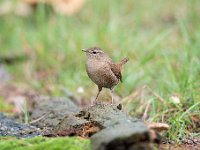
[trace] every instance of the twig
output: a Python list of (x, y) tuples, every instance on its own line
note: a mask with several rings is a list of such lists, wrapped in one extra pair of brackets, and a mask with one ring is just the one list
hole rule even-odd
[(157, 98), (158, 98), (158, 99), (161, 103), (165, 103), (166, 105), (166, 102), (162, 97), (152, 90), (149, 86), (145, 85), (146, 89), (147, 87), (151, 93)]
[(37, 119), (31, 121), (30, 124), (36, 123), (37, 122), (44, 118), (48, 113), (45, 114)]
[(148, 112), (151, 101), (148, 102), (143, 115), (142, 120), (144, 121), (147, 117), (147, 112)]

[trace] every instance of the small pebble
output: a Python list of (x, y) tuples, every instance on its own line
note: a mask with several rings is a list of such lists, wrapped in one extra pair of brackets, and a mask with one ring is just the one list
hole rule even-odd
[(7, 117), (7, 116), (2, 113), (0, 113), (1, 126), (0, 127), (0, 136), (16, 136), (17, 138), (20, 137), (18, 138), (25, 137), (32, 137), (40, 135), (39, 130), (35, 130), (38, 128), (31, 126), (31, 127), (27, 125), (20, 123), (18, 123), (15, 119)]
[(172, 141), (171, 140), (171, 144), (174, 144), (176, 142)]
[(193, 144), (193, 141), (192, 140), (188, 140), (187, 143), (191, 145)]

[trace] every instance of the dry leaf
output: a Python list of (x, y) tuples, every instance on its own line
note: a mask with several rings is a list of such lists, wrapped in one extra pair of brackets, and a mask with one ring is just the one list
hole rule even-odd
[(55, 12), (59, 13), (60, 14), (67, 15), (71, 15), (80, 11), (83, 6), (85, 2), (85, 0), (23, 0), (24, 2), (29, 4), (33, 6), (34, 5), (38, 4), (39, 3), (46, 3), (51, 4)]
[(80, 11), (83, 6), (85, 2), (85, 0), (51, 0), (51, 2), (52, 6), (55, 11), (55, 12), (66, 15), (71, 15)]
[(148, 128), (153, 130), (157, 132), (165, 131), (169, 129), (169, 125), (165, 123), (161, 123), (151, 122), (152, 123), (149, 122), (147, 123), (146, 124)]
[(7, 0), (1, 4), (0, 7), (0, 15), (4, 15), (13, 12), (18, 15), (23, 16), (27, 16), (31, 14), (33, 10), (33, 9), (36, 5), (40, 3), (44, 3), (52, 5), (53, 8), (56, 13), (59, 13), (65, 15), (71, 15), (80, 11), (83, 6), (85, 2), (85, 0), (19, 0), (16, 2), (11, 1), (13, 0)]

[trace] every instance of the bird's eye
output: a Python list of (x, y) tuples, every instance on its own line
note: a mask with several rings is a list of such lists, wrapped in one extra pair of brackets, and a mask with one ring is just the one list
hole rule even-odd
[(93, 54), (97, 54), (97, 52), (95, 51), (93, 51)]

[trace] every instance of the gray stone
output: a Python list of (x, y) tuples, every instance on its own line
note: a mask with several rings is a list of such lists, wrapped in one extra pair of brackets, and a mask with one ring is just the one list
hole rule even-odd
[(106, 105), (100, 104), (80, 109), (72, 103), (69, 99), (65, 98), (53, 98), (39, 103), (35, 110), (33, 111), (32, 118), (35, 119), (40, 118), (46, 114), (47, 115), (40, 120), (34, 124), (40, 127), (50, 127), (52, 130), (45, 135), (64, 136), (74, 136), (91, 137), (92, 150), (108, 150), (113, 149), (117, 150), (136, 149), (140, 150), (141, 149), (147, 150), (151, 149), (151, 145), (150, 134), (148, 129), (144, 123), (140, 120), (136, 118), (132, 117), (128, 115), (119, 107), (115, 105)]
[[(65, 117), (71, 114), (73, 114), (80, 111), (79, 110), (79, 109), (70, 99), (62, 97), (53, 97), (43, 100), (41, 99), (37, 105), (32, 113), (31, 118), (31, 119), (33, 123), (31, 124), (41, 128), (42, 127), (56, 127), (61, 121)], [(33, 120), (39, 120), (37, 121), (33, 122), (35, 121)]]

